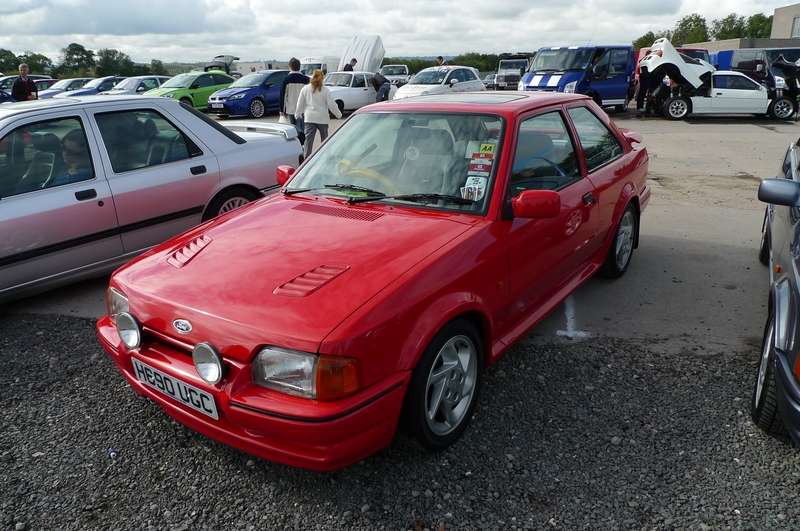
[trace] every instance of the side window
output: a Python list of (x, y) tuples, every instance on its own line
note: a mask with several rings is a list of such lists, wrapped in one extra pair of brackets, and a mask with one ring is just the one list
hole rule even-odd
[(605, 124), (586, 107), (569, 108), (569, 113), (575, 126), (578, 136), (586, 158), (588, 170), (590, 172), (622, 155), (624, 151), (622, 146), (613, 133), (607, 128)]
[(630, 55), (630, 51), (626, 49), (616, 49), (611, 51), (610, 64), (609, 77), (626, 74)]
[(598, 79), (602, 79), (608, 77), (609, 73), (611, 57), (611, 50), (602, 51), (602, 49), (595, 53), (596, 54), (592, 62), (594, 77)]
[(714, 88), (724, 89), (747, 90), (759, 90), (759, 86), (758, 84), (740, 76), (728, 75), (718, 75), (713, 77)]
[(211, 75), (205, 74), (198, 77), (194, 84), (196, 84), (198, 88), (204, 88), (214, 86), (214, 81)]
[(98, 88), (100, 92), (111, 90), (117, 82), (121, 81), (117, 79), (111, 79), (101, 83), (99, 87)]
[(153, 89), (158, 88), (158, 84), (155, 78), (147, 78), (142, 80), (140, 87), (144, 87), (144, 90), (147, 91)]
[(287, 72), (279, 72), (270, 76), (267, 80), (268, 83), (272, 84), (272, 86), (278, 86), (283, 83), (288, 74)]
[(21, 126), (0, 139), (0, 197), (6, 197), (42, 189), (50, 188), (93, 179), (95, 175), (88, 143), (81, 120), (75, 117), (50, 120)]
[(114, 172), (119, 173), (186, 159), (203, 154), (201, 150), (177, 128), (159, 113), (154, 110), (136, 110), (100, 113), (95, 115), (102, 139), (108, 153)]
[(578, 162), (573, 144), (562, 116), (558, 110), (527, 119), (520, 125), (509, 187), (509, 196), (513, 197), (525, 190), (557, 190), (581, 178)]
[(220, 85), (229, 84), (233, 81), (232, 80), (225, 76), (220, 74), (213, 74), (211, 75), (213, 82), (214, 85)]
[(474, 73), (473, 71), (464, 69), (466, 70), (462, 71), (464, 72), (464, 80), (467, 81), (474, 81), (478, 79)]
[(355, 88), (362, 88), (366, 87), (366, 85), (364, 75), (358, 74), (359, 75), (354, 75), (354, 78), (352, 83), (352, 87)]

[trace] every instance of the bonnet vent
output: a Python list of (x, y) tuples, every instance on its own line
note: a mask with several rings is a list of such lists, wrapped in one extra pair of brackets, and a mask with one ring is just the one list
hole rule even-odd
[(295, 278), (276, 288), (273, 293), (276, 295), (280, 295), (292, 297), (303, 297), (309, 295), (325, 285), (349, 269), (350, 266), (334, 266), (324, 265), (316, 268)]

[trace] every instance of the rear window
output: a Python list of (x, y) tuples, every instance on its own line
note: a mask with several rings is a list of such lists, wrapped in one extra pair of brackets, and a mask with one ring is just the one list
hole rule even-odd
[(239, 144), (245, 144), (246, 140), (230, 130), (221, 125), (215, 120), (203, 113), (195, 109), (191, 106), (181, 103), (181, 106), (186, 110), (200, 119), (219, 132), (234, 143)]

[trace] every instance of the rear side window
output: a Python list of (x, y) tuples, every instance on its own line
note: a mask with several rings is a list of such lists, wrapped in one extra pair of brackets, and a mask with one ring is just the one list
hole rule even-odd
[(600, 119), (596, 116), (586, 107), (569, 108), (569, 113), (575, 126), (579, 139), (585, 155), (589, 173), (594, 170), (621, 156), (624, 151), (622, 146), (615, 136)]
[(748, 90), (756, 90), (760, 89), (758, 84), (740, 76), (732, 75), (715, 75), (717, 76), (712, 76), (714, 88), (725, 89)]
[(576, 154), (572, 141), (560, 112), (555, 111), (527, 119), (520, 124), (509, 188), (509, 196), (513, 197), (525, 190), (558, 190), (581, 178)]
[(354, 88), (361, 88), (366, 87), (366, 84), (365, 79), (363, 75), (359, 74), (360, 75), (355, 75), (353, 79), (352, 86)]
[(157, 111), (149, 109), (122, 111), (94, 114), (115, 174), (134, 170), (187, 159), (203, 154), (199, 147)]
[(95, 175), (90, 151), (82, 122), (78, 117), (68, 117), (28, 124), (18, 127), (0, 139), (0, 197), (7, 197), (24, 193), (61, 186), (93, 179)]

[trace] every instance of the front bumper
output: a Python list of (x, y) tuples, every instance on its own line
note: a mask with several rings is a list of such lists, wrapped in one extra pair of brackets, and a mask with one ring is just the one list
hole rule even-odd
[[(213, 114), (225, 116), (240, 116), (249, 115), (249, 99), (244, 98), (236, 100), (226, 100), (222, 102), (209, 100), (207, 111), (209, 114)], [(221, 107), (216, 107), (213, 105), (218, 105), (221, 104)]]
[(792, 370), (792, 368), (786, 355), (783, 351), (775, 349), (775, 368), (776, 389), (778, 408), (786, 429), (795, 445), (800, 447), (800, 388)]
[[(224, 359), (228, 374), (218, 386), (208, 385), (197, 375), (190, 355), (161, 343), (146, 344), (132, 353), (124, 349), (111, 319), (106, 316), (97, 323), (96, 332), (101, 343), (134, 391), (153, 400), (171, 417), (182, 424), (208, 437), (263, 459), (317, 471), (333, 471), (355, 463), (389, 445), (395, 433), (410, 373), (399, 373), (352, 396), (339, 401), (325, 403), (291, 397), (249, 383), (250, 365)], [(132, 356), (153, 367), (213, 395), (219, 415), (219, 421), (208, 417), (143, 384), (136, 378), (131, 360)], [(263, 407), (271, 402), (274, 408)]]

